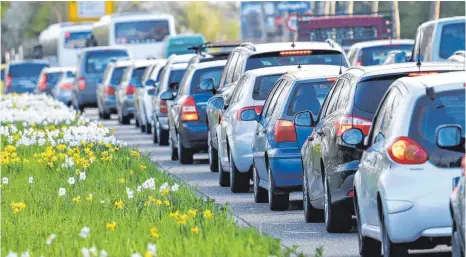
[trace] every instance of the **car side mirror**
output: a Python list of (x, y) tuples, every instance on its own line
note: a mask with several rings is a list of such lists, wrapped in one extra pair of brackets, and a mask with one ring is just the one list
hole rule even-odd
[(240, 113), (240, 119), (243, 121), (256, 121), (258, 116), (255, 110), (253, 109), (248, 109), (250, 110), (245, 110)]
[(163, 92), (160, 96), (161, 101), (162, 100), (167, 100), (165, 101), (170, 100), (168, 101), (175, 99), (176, 95), (176, 93), (172, 91), (167, 91)]
[(453, 149), (457, 148), (462, 145), (461, 144), (462, 139), (461, 136), (461, 127), (460, 125), (452, 124), (448, 124), (446, 125), (442, 125), (437, 127), (436, 130), (436, 143), (438, 147), (445, 149)]
[(145, 85), (146, 86), (155, 86), (155, 81), (151, 79), (147, 79), (149, 80), (146, 80)]
[(295, 126), (308, 127), (313, 127), (315, 126), (315, 122), (313, 113), (310, 111), (303, 111), (296, 113), (294, 116), (294, 122)]
[(203, 80), (202, 80), (199, 85), (199, 89), (202, 91), (211, 91), (214, 95), (215, 93), (215, 83), (213, 79), (214, 78), (208, 78)]
[(225, 108), (225, 103), (223, 98), (219, 96), (217, 97), (212, 97), (208, 102), (208, 107), (212, 109), (216, 109), (220, 110)]

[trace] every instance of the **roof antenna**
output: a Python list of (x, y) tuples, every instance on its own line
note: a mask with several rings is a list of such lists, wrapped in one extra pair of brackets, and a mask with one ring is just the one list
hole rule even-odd
[(292, 48), (296, 47), (295, 46), (294, 37), (291, 45)]
[(301, 69), (301, 65), (302, 64), (298, 63), (298, 67), (296, 68)]
[(423, 28), (420, 32), (420, 34), (421, 32), (419, 41), (418, 48), (418, 53), (416, 66), (417, 65), (419, 70), (420, 72), (421, 64), (421, 52), (419, 43), (420, 44), (422, 42), (423, 32), (424, 29)]

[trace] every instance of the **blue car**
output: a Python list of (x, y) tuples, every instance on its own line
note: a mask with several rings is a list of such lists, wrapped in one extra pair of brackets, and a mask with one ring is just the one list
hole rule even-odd
[(324, 65), (310, 65), (303, 68), (298, 68), (297, 71), (289, 72), (281, 77), (275, 84), (265, 103), (261, 113), (257, 118), (258, 122), (253, 143), (253, 178), (255, 202), (269, 202), (271, 210), (288, 210), (290, 192), (302, 190), (303, 181), (302, 176), (301, 148), (312, 131), (312, 126), (294, 126), (294, 114), (309, 109), (316, 117), (319, 112), (322, 104), (333, 82), (340, 72), (340, 66)]
[(201, 89), (200, 82), (208, 80), (218, 84), (227, 60), (220, 60), (210, 62), (196, 63), (189, 66), (184, 75), (181, 83), (177, 92), (169, 91), (163, 92), (161, 96), (161, 100), (174, 101), (168, 110), (169, 139), (171, 147), (171, 159), (174, 160), (178, 159), (181, 164), (189, 164), (193, 163), (193, 153), (207, 150), (207, 135), (208, 130), (206, 120), (206, 106), (207, 102), (212, 96), (212, 90)]
[(5, 76), (5, 80), (3, 90), (4, 94), (11, 93), (32, 93), (36, 90), (36, 86), (39, 79), (40, 74), (43, 69), (49, 66), (47, 62), (42, 61), (38, 60), (27, 60), (22, 62), (13, 62), (8, 64), (6, 68)]

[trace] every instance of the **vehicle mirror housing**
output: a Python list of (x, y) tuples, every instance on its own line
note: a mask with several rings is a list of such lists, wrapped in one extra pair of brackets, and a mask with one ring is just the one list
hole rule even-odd
[(296, 113), (294, 117), (294, 122), (295, 126), (308, 127), (313, 127), (315, 126), (315, 122), (313, 113), (310, 111), (302, 111), (297, 113)]
[(208, 102), (208, 107), (212, 109), (216, 109), (221, 110), (219, 109), (224, 109), (225, 105), (224, 99), (222, 97), (218, 96), (219, 97), (212, 97)]
[(212, 91), (213, 94), (215, 94), (215, 83), (213, 79), (214, 78), (208, 78), (203, 80), (202, 80), (199, 85), (199, 89), (203, 91)]
[(241, 112), (240, 117), (242, 121), (254, 121), (256, 120), (258, 115), (254, 109), (249, 109), (251, 110), (246, 110)]
[(155, 86), (155, 81), (152, 79), (148, 79), (147, 81), (146, 79), (145, 86)]
[(175, 92), (171, 91), (167, 91), (163, 92), (160, 96), (160, 99), (163, 100), (173, 100), (175, 98), (176, 94)]
[(364, 143), (364, 135), (362, 131), (359, 129), (353, 128), (345, 131), (342, 135), (342, 139), (346, 144), (353, 145), (363, 145)]
[(437, 146), (443, 149), (453, 149), (458, 147), (461, 146), (461, 140), (462, 142), (461, 133), (461, 127), (460, 125), (452, 124), (448, 124), (446, 125), (442, 125), (437, 127), (436, 130), (436, 142)]

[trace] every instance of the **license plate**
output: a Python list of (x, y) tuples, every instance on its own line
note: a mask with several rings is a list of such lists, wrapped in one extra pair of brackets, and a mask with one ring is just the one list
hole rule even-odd
[(458, 184), (460, 180), (460, 177), (457, 177), (453, 178), (452, 184), (453, 188), (454, 190), (455, 188)]

